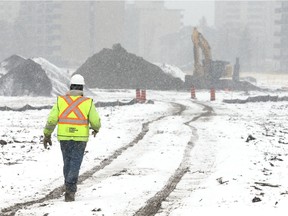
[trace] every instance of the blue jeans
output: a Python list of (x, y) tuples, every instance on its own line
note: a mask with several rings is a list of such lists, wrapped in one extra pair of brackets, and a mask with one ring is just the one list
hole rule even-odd
[(77, 190), (77, 184), (79, 173), (80, 168), (83, 158), (87, 142), (70, 140), (68, 141), (60, 141), (61, 148), (63, 159), (64, 164), (63, 169), (63, 171), (65, 182), (66, 191), (72, 192), (76, 192)]

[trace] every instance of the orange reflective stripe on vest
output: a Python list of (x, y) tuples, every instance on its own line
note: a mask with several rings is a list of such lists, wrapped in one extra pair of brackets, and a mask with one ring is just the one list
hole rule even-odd
[[(85, 97), (81, 97), (77, 98), (74, 102), (73, 99), (69, 96), (63, 96), (60, 98), (63, 98), (67, 104), (68, 105), (67, 107), (62, 113), (59, 117), (58, 123), (61, 124), (65, 124), (84, 125), (88, 125), (88, 119), (87, 119), (79, 108), (79, 105), (83, 103), (85, 101), (90, 99)], [(72, 113), (72, 112), (75, 114), (76, 118), (72, 118), (68, 116)]]

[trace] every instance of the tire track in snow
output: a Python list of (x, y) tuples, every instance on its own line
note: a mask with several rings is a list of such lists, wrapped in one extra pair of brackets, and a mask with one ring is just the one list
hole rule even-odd
[[(204, 111), (207, 111), (204, 113), (202, 113), (196, 116), (189, 121), (184, 123), (186, 125), (191, 128), (192, 132), (191, 140), (187, 143), (182, 160), (179, 166), (174, 173), (168, 180), (165, 186), (152, 197), (148, 200), (146, 201), (146, 205), (140, 208), (134, 215), (137, 216), (149, 216), (157, 214), (157, 213), (161, 207), (162, 202), (174, 191), (177, 185), (181, 180), (184, 175), (189, 171), (189, 166), (188, 162), (190, 157), (190, 153), (193, 147), (194, 147), (194, 143), (198, 138), (198, 136), (195, 128), (189, 125), (191, 122), (196, 121), (200, 118), (203, 117), (209, 117), (213, 115), (213, 108), (209, 106), (196, 102), (199, 105), (204, 106)], [(184, 111), (185, 110), (183, 110), (180, 114)]]
[[(78, 184), (80, 184), (86, 180), (91, 177), (97, 172), (103, 169), (107, 166), (111, 164), (117, 157), (121, 155), (128, 149), (134, 146), (141, 140), (142, 140), (149, 130), (149, 126), (150, 124), (160, 120), (168, 116), (180, 115), (186, 108), (184, 105), (177, 103), (171, 103), (174, 107), (173, 112), (166, 115), (161, 116), (153, 120), (143, 123), (142, 124), (142, 129), (141, 131), (131, 142), (124, 146), (116, 150), (113, 154), (106, 158), (101, 161), (100, 164), (85, 172), (79, 176)], [(20, 203), (16, 203), (15, 205), (5, 208), (4, 207), (1, 211), (0, 216), (14, 216), (18, 210), (25, 208), (26, 208), (35, 204), (39, 204), (49, 200), (56, 199), (60, 198), (63, 194), (64, 190), (63, 186), (59, 186), (51, 191), (51, 192), (44, 197), (42, 198), (26, 202)]]

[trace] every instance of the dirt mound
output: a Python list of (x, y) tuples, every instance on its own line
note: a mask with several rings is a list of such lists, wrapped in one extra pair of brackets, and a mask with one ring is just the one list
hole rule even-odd
[(27, 60), (17, 55), (13, 55), (1, 62), (0, 67), (0, 78), (3, 74), (4, 75), (12, 69), (17, 67), (19, 65), (26, 61)]
[(181, 89), (183, 86), (183, 81), (178, 78), (175, 78), (170, 75), (163, 72), (160, 67), (150, 63), (142, 58), (128, 52), (119, 44), (115, 44), (112, 49), (103, 49), (98, 53), (87, 59), (87, 61), (75, 71), (75, 74), (80, 74), (84, 77), (88, 87), (93, 88), (100, 88), (109, 89), (116, 88), (120, 89), (127, 88), (134, 88), (162, 90), (177, 89)]
[(47, 76), (45, 72), (40, 65), (36, 63), (30, 59), (23, 62), (17, 66), (13, 68), (6, 74), (0, 78), (0, 95), (9, 96), (51, 96), (52, 86), (51, 80)]

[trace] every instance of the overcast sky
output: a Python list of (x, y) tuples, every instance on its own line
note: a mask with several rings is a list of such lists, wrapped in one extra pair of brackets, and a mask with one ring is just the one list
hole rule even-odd
[(188, 1), (166, 0), (165, 6), (168, 8), (183, 9), (183, 16), (184, 14), (183, 21), (184, 25), (192, 25), (194, 26), (199, 24), (199, 21), (203, 16), (206, 17), (207, 22), (209, 26), (213, 26), (214, 24), (214, 0), (206, 1), (186, 0)]

